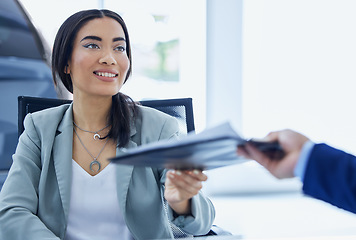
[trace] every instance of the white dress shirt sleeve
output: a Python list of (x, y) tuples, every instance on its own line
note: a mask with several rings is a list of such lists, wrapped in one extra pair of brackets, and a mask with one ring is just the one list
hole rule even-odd
[(306, 169), (306, 167), (308, 163), (311, 152), (315, 144), (314, 142), (310, 141), (309, 141), (304, 144), (302, 149), (297, 163), (294, 170), (294, 174), (295, 176), (300, 178), (301, 182), (302, 180), (303, 182)]

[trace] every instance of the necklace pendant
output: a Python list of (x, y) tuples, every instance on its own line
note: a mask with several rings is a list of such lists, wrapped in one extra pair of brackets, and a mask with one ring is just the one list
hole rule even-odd
[[(101, 166), (100, 161), (99, 163), (96, 159), (94, 160), (90, 163), (90, 170), (95, 173), (97, 173), (101, 170)], [(93, 169), (94, 165), (97, 165), (97, 170)]]
[(95, 141), (96, 140), (98, 140), (102, 137), (97, 133), (95, 133), (93, 137)]

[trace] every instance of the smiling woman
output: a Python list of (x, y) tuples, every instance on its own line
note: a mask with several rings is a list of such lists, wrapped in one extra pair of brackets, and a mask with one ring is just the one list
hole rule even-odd
[[(135, 112), (135, 106), (132, 100), (119, 92), (122, 86), (127, 80), (131, 73), (131, 49), (129, 37), (126, 26), (123, 20), (119, 15), (107, 13), (108, 17), (100, 14), (100, 18), (96, 18), (92, 20), (92, 16), (85, 15), (81, 16), (84, 12), (80, 12), (76, 15), (72, 15), (61, 27), (58, 32), (54, 45), (52, 60), (53, 78), (57, 85), (57, 75), (69, 92), (73, 93), (77, 90), (78, 94), (73, 94), (74, 110), (75, 108), (75, 98), (80, 98), (85, 97), (86, 101), (92, 102), (91, 96), (87, 94), (82, 94), (89, 92), (97, 97), (101, 95), (110, 98), (109, 103), (111, 107), (111, 95), (116, 104), (112, 104), (112, 111), (109, 118), (101, 120), (105, 122), (108, 120), (112, 127), (108, 134), (109, 137), (120, 137), (119, 147), (126, 146), (129, 138), (127, 129), (129, 128), (128, 118), (119, 121), (112, 116), (119, 115), (128, 116), (129, 112)], [(122, 75), (114, 81), (97, 81), (98, 77), (94, 72), (100, 72), (101, 75), (109, 70)], [(117, 46), (125, 47), (126, 51), (124, 52), (116, 50)], [(126, 41), (112, 41), (116, 38), (126, 39)], [(77, 80), (71, 81), (74, 74), (78, 76)], [(108, 112), (109, 105), (105, 109), (102, 104), (101, 109)], [(72, 57), (68, 54), (63, 56), (63, 52), (71, 52)], [(77, 33), (71, 36), (67, 36), (67, 32)], [(111, 88), (105, 85), (111, 84)], [(107, 77), (102, 78), (109, 80)], [(98, 130), (101, 127), (97, 126)]]
[[(206, 126), (206, 28), (206, 0), (191, 1), (185, 0), (172, 0), (168, 1), (154, 0), (121, 1), (115, 0), (109, 0), (99, 1), (105, 5), (98, 5), (99, 0), (86, 0), (84, 5), (82, 1), (62, 0), (45, 1), (41, 0), (21, 0), (50, 45), (53, 45), (56, 33), (66, 17), (80, 10), (105, 7), (122, 14), (129, 29), (134, 69), (132, 76), (135, 81), (127, 81), (121, 91), (135, 100), (177, 98), (188, 97), (193, 99), (194, 114), (196, 125), (196, 131), (202, 131)], [(41, 11), (41, 9), (55, 9), (56, 17), (53, 17), (53, 11)], [(138, 83), (141, 87), (137, 88)]]
[[(126, 53), (126, 43), (124, 30), (116, 20), (108, 17), (95, 19), (85, 24), (78, 33), (74, 41), (72, 56), (67, 65), (65, 70), (71, 77), (73, 81), (73, 97), (81, 97), (94, 95), (98, 97), (102, 97), (106, 96), (111, 97), (119, 92), (124, 82), (127, 78), (126, 75), (130, 66), (129, 58)], [(78, 77), (73, 78), (74, 74)]]
[[(9, 175), (0, 194), (0, 239), (41, 239), (45, 238), (70, 240), (75, 239), (115, 239), (119, 236), (123, 240), (140, 239), (161, 239), (174, 237), (172, 227), (180, 228), (182, 233), (189, 235), (203, 235), (209, 232), (215, 216), (214, 208), (211, 202), (200, 191), (202, 184), (208, 177), (200, 171), (170, 171), (154, 168), (129, 167), (110, 163), (107, 159), (140, 145), (165, 139), (174, 139), (178, 137), (179, 127), (175, 118), (153, 109), (137, 105), (131, 98), (120, 92), (131, 73), (131, 53), (130, 42), (125, 23), (119, 15), (109, 10), (86, 10), (74, 14), (65, 21), (58, 31), (53, 48), (52, 61), (52, 74), (56, 84), (61, 83), (73, 94), (73, 103), (29, 114), (24, 121), (25, 130), (21, 136)], [(12, 223), (17, 222), (16, 227)]]

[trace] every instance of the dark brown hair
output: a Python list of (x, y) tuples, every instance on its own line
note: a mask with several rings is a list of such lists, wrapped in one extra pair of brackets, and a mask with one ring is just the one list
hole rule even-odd
[[(73, 49), (73, 43), (79, 30), (89, 21), (98, 18), (109, 17), (119, 22), (123, 29), (126, 41), (126, 53), (128, 57), (130, 65), (126, 75), (124, 83), (125, 83), (131, 74), (132, 67), (131, 69), (132, 62), (130, 41), (126, 25), (121, 16), (114, 12), (109, 10), (99, 10), (95, 9), (91, 10), (86, 10), (78, 12), (69, 17), (61, 26), (56, 36), (53, 48), (52, 57), (52, 74), (55, 86), (60, 80), (69, 92), (73, 93), (73, 86), (71, 76), (65, 73), (65, 69), (71, 57)], [(118, 140), (119, 144), (118, 146), (122, 147), (126, 146), (130, 138), (130, 123), (135, 118), (137, 111), (136, 103), (129, 97), (124, 94), (119, 92), (112, 97), (112, 105), (110, 113), (108, 117), (109, 124), (111, 124), (111, 129), (107, 136), (112, 139)]]

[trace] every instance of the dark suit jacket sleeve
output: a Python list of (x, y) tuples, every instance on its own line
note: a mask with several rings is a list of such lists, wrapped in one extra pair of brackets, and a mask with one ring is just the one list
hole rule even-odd
[(338, 207), (342, 208), (351, 212), (356, 213), (356, 157), (352, 155), (331, 147), (325, 144), (316, 144), (311, 152), (304, 178), (303, 189), (304, 193), (313, 197), (330, 203)]

